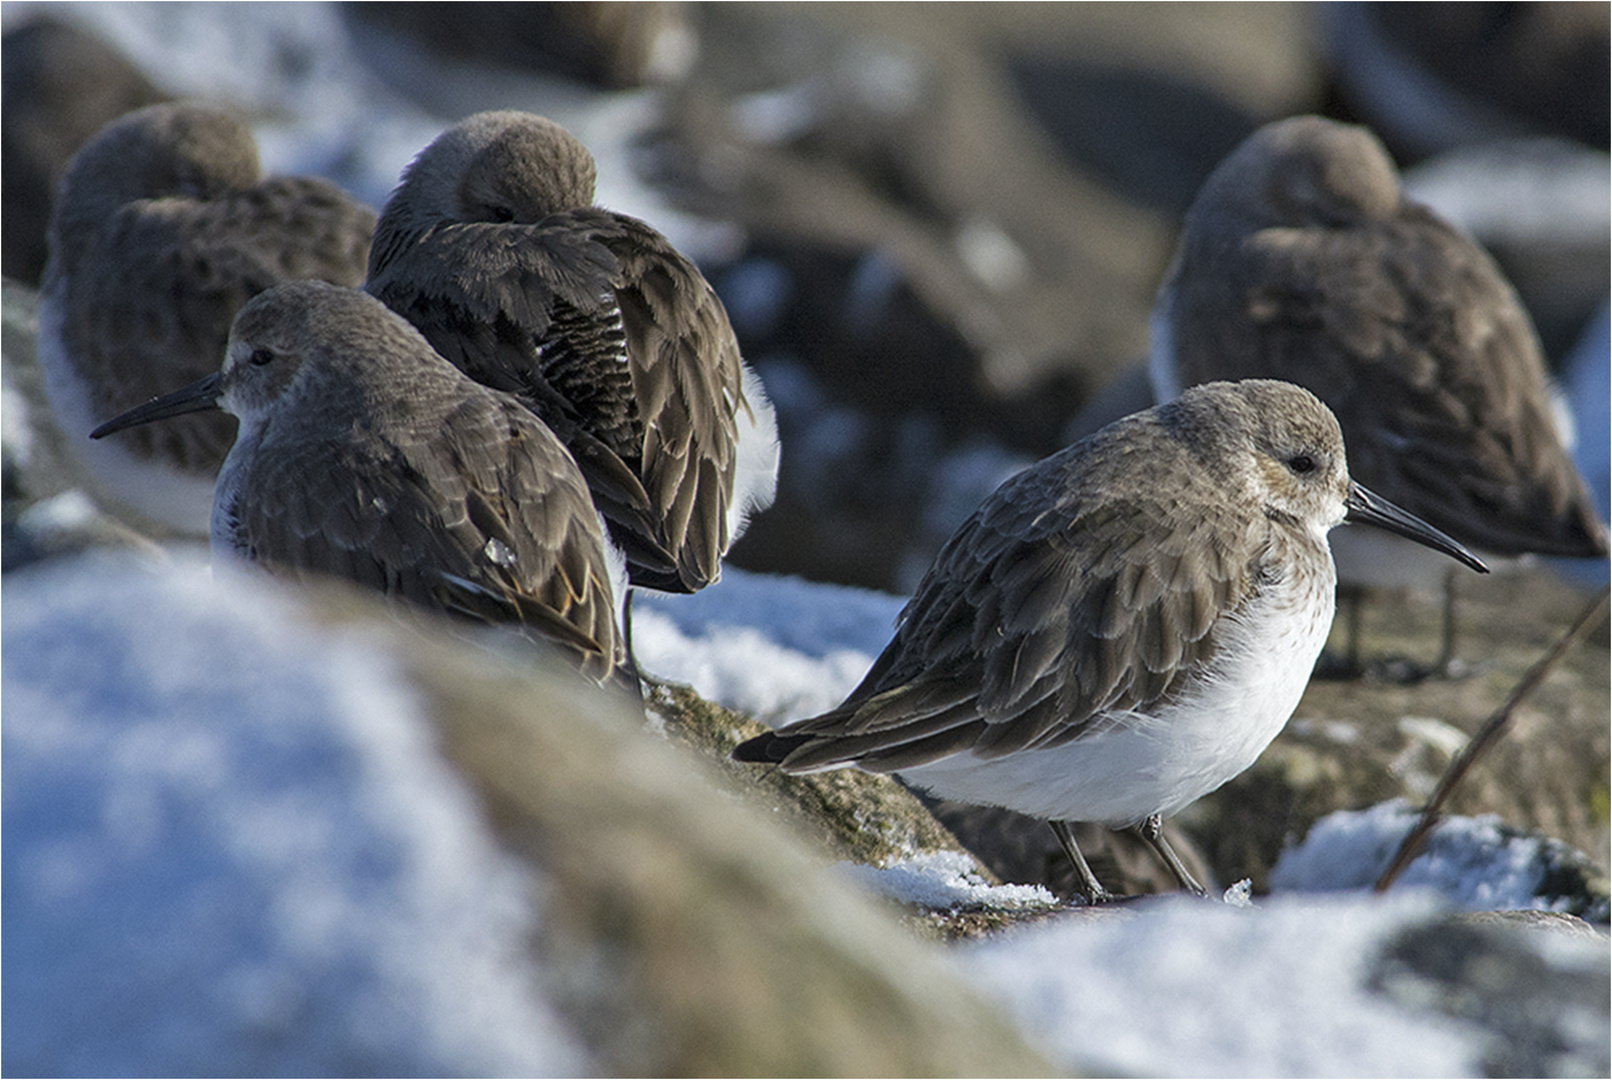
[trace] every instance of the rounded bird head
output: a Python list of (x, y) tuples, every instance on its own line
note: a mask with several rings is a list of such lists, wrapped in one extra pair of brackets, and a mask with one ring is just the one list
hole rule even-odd
[(1326, 532), (1343, 521), (1351, 488), (1341, 430), (1332, 412), (1310, 392), (1296, 385), (1273, 380), (1245, 380), (1238, 382), (1216, 382), (1193, 387), (1157, 409), (1158, 419), (1227, 482), (1245, 504), (1259, 506), (1268, 518), (1292, 525), (1323, 541)]
[(416, 363), (394, 371), (382, 368), (384, 361), (401, 355), (422, 358), (427, 369), (439, 369), (445, 377), (458, 378), (456, 371), (439, 358), (415, 328), (367, 293), (311, 280), (281, 284), (260, 294), (241, 309), (234, 322), (219, 375), (219, 405), (240, 418), (244, 429), (263, 422), (278, 400), (294, 390), (325, 402), (352, 395), (366, 395), (389, 379), (418, 376)]
[(56, 211), (58, 221), (102, 216), (131, 200), (170, 197), (210, 198), (251, 187), (261, 179), (257, 145), (245, 120), (228, 110), (196, 102), (180, 101), (153, 105), (127, 114), (107, 125), (76, 154), (64, 176)]
[(1155, 408), (1156, 419), (1205, 463), (1246, 505), (1259, 507), (1268, 519), (1304, 532), (1323, 544), (1327, 531), (1344, 522), (1369, 524), (1399, 534), (1450, 556), (1480, 572), (1488, 572), (1483, 563), (1452, 538), (1353, 481), (1349, 476), (1341, 428), (1331, 410), (1307, 389), (1277, 380), (1250, 379), (1234, 382), (1212, 382), (1188, 388), (1178, 398)]
[(235, 317), (220, 371), (128, 411), (100, 426), (90, 436), (95, 439), (136, 425), (194, 412), (221, 409), (240, 418), (240, 439), (262, 430), (271, 420), (281, 399), (290, 398), (319, 403), (325, 411), (350, 406), (359, 415), (410, 420), (410, 384), (463, 380), (463, 376), (436, 353), (414, 327), (365, 292), (313, 280), (284, 283), (256, 295)]
[(596, 179), (595, 163), (586, 148), (560, 125), (536, 115), (515, 111), (493, 111), (472, 115), (441, 133), (409, 166), (383, 212), (382, 220), (404, 217), (420, 225), (443, 222), (509, 224), (532, 224), (557, 211), (592, 205)]
[(310, 360), (310, 347), (317, 339), (310, 334), (310, 323), (323, 320), (328, 306), (321, 302), (327, 290), (308, 288), (313, 283), (298, 283), (259, 294), (238, 313), (231, 331), (219, 377), (218, 392), (220, 406), (242, 419), (243, 429), (259, 426), (276, 405), (305, 376), (305, 361)]
[(1217, 167), (1205, 183), (1188, 215), (1188, 231), (1207, 211), (1242, 230), (1270, 227), (1341, 226), (1365, 219), (1386, 219), (1396, 212), (1402, 201), (1397, 171), (1385, 148), (1369, 130), (1314, 116), (1298, 116), (1263, 127), (1243, 143)]

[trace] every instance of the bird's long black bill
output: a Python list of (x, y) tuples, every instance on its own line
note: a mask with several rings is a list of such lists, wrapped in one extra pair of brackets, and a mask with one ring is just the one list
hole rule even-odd
[(125, 412), (101, 425), (89, 434), (91, 439), (98, 439), (120, 430), (158, 420), (192, 413), (220, 408), (221, 386), (221, 374), (214, 373), (174, 391), (156, 398)]
[(1356, 483), (1351, 483), (1350, 492), (1345, 503), (1347, 521), (1372, 525), (1403, 536), (1447, 554), (1480, 573), (1488, 573), (1488, 567), (1465, 547), (1441, 531)]

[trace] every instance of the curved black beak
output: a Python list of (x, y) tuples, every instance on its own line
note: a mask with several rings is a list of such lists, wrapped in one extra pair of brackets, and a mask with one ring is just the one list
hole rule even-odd
[(1369, 524), (1406, 537), (1431, 548), (1447, 554), (1480, 573), (1488, 573), (1486, 565), (1461, 544), (1434, 527), (1356, 483), (1351, 481), (1349, 494), (1345, 501), (1346, 521)]
[(153, 421), (201, 411), (220, 409), (221, 373), (213, 373), (182, 388), (156, 398), (125, 412), (101, 425), (89, 434), (91, 439), (98, 439), (117, 431)]

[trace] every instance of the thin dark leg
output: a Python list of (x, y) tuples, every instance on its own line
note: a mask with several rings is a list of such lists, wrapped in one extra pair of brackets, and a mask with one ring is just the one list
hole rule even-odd
[(1161, 816), (1156, 814), (1149, 817), (1136, 827), (1135, 831), (1160, 857), (1176, 878), (1182, 889), (1200, 897), (1209, 897), (1208, 891), (1194, 879), (1168, 844), (1163, 835)]
[(622, 625), (624, 645), (628, 661), (635, 671), (637, 670), (636, 660), (632, 646), (632, 611), (634, 591), (629, 585), (624, 591), (625, 595), (622, 602)]
[(1357, 587), (1341, 584), (1337, 588), (1337, 620), (1344, 628), (1344, 640), (1338, 649), (1326, 648), (1319, 657), (1314, 674), (1317, 679), (1337, 680), (1358, 679), (1363, 671), (1361, 656), (1361, 628), (1363, 601), (1363, 591)]
[(1344, 600), (1346, 611), (1346, 660), (1347, 670), (1350, 675), (1357, 677), (1363, 670), (1361, 659), (1361, 618), (1363, 602), (1363, 589), (1356, 587), (1346, 587), (1340, 591)]
[(1115, 898), (1103, 887), (1089, 867), (1081, 853), (1068, 823), (1054, 820), (1048, 823), (1074, 867), (1081, 890), (1088, 904), (1096, 904), (1110, 901)]
[(632, 622), (631, 618), (634, 590), (629, 586), (625, 591), (622, 606), (622, 629), (625, 657), (620, 677), (624, 683), (630, 683), (631, 694), (642, 705), (643, 699), (644, 677), (636, 659), (632, 644)]
[(1436, 669), (1439, 674), (1448, 677), (1455, 675), (1458, 663), (1455, 657), (1457, 629), (1458, 587), (1456, 574), (1447, 571), (1444, 584), (1444, 599), (1441, 649)]

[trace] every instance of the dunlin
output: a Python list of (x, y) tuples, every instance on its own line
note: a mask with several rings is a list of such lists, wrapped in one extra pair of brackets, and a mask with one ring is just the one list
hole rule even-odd
[[(1606, 533), (1557, 431), (1540, 348), (1531, 321), (1501, 271), (1475, 243), (1423, 206), (1402, 197), (1395, 167), (1379, 141), (1364, 129), (1311, 116), (1270, 124), (1250, 137), (1213, 172), (1187, 214), (1180, 246), (1153, 311), (1151, 366), (1156, 395), (1165, 401), (1186, 385), (1220, 379), (1275, 378), (1307, 387), (1335, 411), (1349, 449), (1351, 475), (1392, 501), (1484, 554), (1595, 557), (1607, 554)], [(1333, 540), (1340, 579), (1347, 584), (1403, 587), (1438, 583), (1443, 566), (1402, 543), (1344, 534)], [(1454, 658), (1453, 619), (1447, 617), (1441, 669)]]
[[(243, 120), (228, 111), (194, 102), (157, 104), (128, 114), (101, 130), (74, 158), (60, 187), (50, 229), (50, 254), (42, 290), (39, 351), (51, 404), (68, 435), (81, 436), (102, 422), (168, 389), (218, 370), (233, 317), (252, 296), (281, 281), (312, 277), (352, 286), (362, 281), (375, 216), (339, 189), (323, 180), (295, 177), (261, 178), (255, 141)], [(196, 417), (85, 447), (88, 464), (106, 495), (180, 532), (207, 535), (215, 477), (236, 433), (233, 418)]]
[(277, 285), (250, 301), (235, 319), (220, 371), (117, 417), (94, 432), (95, 439), (134, 425), (209, 409), (224, 409), (238, 418), (241, 430), (220, 472), (210, 528), (215, 555), (247, 560), (283, 577), (332, 576), (473, 619), (520, 627), (565, 650), (585, 673), (604, 683), (622, 660), (604, 530), (575, 461), (557, 438), (514, 397), (482, 387), (445, 362), (407, 322), (361, 291), (310, 281)]
[(745, 367), (722, 303), (700, 272), (657, 231), (638, 219), (594, 207), (595, 165), (589, 152), (558, 124), (521, 112), (489, 112), (468, 117), (439, 136), (408, 167), (380, 216), (365, 288), (415, 324), (440, 353), (479, 382), (519, 395), (573, 451), (635, 584), (671, 592), (693, 592), (717, 579), (722, 556), (744, 528), (747, 515), (772, 500), (778, 452), (773, 412), (753, 374)]
[(740, 744), (733, 757), (803, 772), (848, 765), (892, 773), (939, 797), (1007, 808), (1050, 821), (1092, 902), (1108, 896), (1083, 860), (1067, 822), (1138, 828), (1187, 889), (1202, 892), (1161, 837), (1161, 821), (1247, 768), (1281, 729), (1297, 705), (1333, 619), (1334, 573), (1326, 533), (1347, 519), (1397, 531), (1482, 570), (1482, 564), (1449, 538), (1350, 480), (1339, 426), (1328, 409), (1307, 391), (1277, 381), (1253, 380), (1196, 386), (1173, 401), (1125, 418), (1008, 479), (943, 547), (901, 616), (896, 635), (842, 706)]

